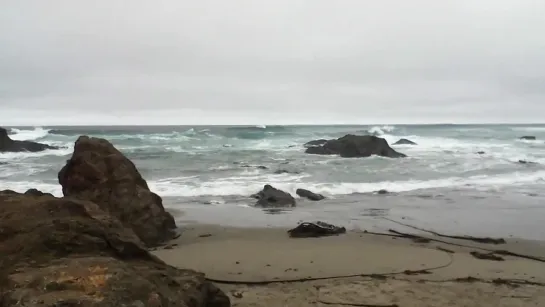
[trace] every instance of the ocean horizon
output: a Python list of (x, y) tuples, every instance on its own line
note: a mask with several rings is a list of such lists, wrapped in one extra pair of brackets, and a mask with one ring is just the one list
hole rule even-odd
[[(22, 192), (32, 187), (62, 197), (62, 191), (56, 175), (71, 154), (75, 140), (82, 134), (107, 139), (134, 162), (151, 189), (163, 198), (165, 207), (174, 213), (179, 225), (194, 223), (211, 223), (232, 226), (292, 226), (301, 220), (321, 220), (353, 228), (381, 228), (386, 217), (448, 232), (520, 237), (530, 239), (541, 239), (545, 234), (540, 218), (545, 212), (545, 124), (433, 124), (391, 125), (173, 125), (57, 126), (7, 126), (13, 139), (34, 141), (63, 147), (59, 149), (33, 153), (0, 153), (0, 184), (2, 188)], [(384, 138), (396, 150), (409, 156), (402, 159), (375, 157), (346, 159), (336, 156), (305, 155), (303, 144), (311, 140), (336, 138), (347, 134), (372, 134)], [(314, 202), (297, 197), (297, 206), (292, 209), (263, 210), (252, 206), (256, 201), (249, 196), (262, 188), (267, 183), (295, 195), (295, 189), (302, 188), (327, 196), (324, 201)], [(401, 138), (411, 139), (417, 145), (392, 145)], [(537, 140), (521, 140), (521, 136), (535, 136)], [(385, 195), (376, 194), (383, 189), (390, 191)]]

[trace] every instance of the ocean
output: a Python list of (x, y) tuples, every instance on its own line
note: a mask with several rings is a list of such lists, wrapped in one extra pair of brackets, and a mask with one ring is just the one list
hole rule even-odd
[[(163, 197), (165, 207), (172, 211), (181, 226), (192, 223), (210, 223), (241, 227), (268, 226), (290, 227), (301, 221), (321, 220), (355, 229), (384, 230), (396, 226), (383, 217), (445, 232), (479, 235), (509, 236), (539, 240), (545, 238), (545, 125), (426, 125), (362, 126), (144, 126), (11, 127), (11, 138), (64, 146), (68, 148), (37, 153), (0, 153), (0, 187), (22, 192), (32, 187), (62, 197), (61, 188), (57, 181), (57, 174), (71, 154), (74, 142), (80, 134), (108, 139), (134, 162), (152, 190)], [(398, 151), (407, 154), (408, 158), (394, 159), (380, 157), (346, 158), (305, 154), (303, 144), (314, 139), (339, 137), (349, 133), (380, 135), (391, 144), (401, 138), (413, 140), (418, 145), (390, 145)], [(304, 188), (327, 196), (325, 200), (317, 202), (297, 198), (298, 206), (292, 209), (265, 210), (253, 207), (255, 200), (248, 196), (262, 189), (266, 183), (294, 194), (297, 188)], [(382, 196), (375, 192), (384, 188), (391, 193)], [(535, 136), (537, 140), (520, 140), (525, 135)]]

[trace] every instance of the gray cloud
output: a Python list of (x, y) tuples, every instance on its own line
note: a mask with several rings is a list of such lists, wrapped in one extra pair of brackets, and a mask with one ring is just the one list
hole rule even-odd
[(3, 2), (0, 18), (0, 120), (9, 124), (94, 123), (143, 123), (202, 124), (221, 123), (420, 122), (541, 121), (544, 112), (545, 50), (545, 1), (400, 1), (376, 2), (352, 0), (337, 1), (315, 0), (241, 1), (173, 1), (118, 0), (85, 2), (67, 0), (29, 1), (8, 0)]

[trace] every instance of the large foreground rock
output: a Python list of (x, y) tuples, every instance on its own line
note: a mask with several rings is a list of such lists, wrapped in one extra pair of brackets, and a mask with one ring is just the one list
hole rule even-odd
[(368, 157), (372, 155), (376, 155), (393, 158), (406, 157), (406, 155), (398, 152), (391, 148), (385, 139), (376, 136), (368, 135), (361, 136), (349, 134), (337, 139), (329, 140), (322, 145), (318, 146), (308, 147), (305, 152), (310, 154), (331, 155), (339, 155), (342, 157), (350, 158), (355, 157)]
[(190, 270), (180, 270), (165, 264), (147, 251), (142, 243), (132, 230), (123, 226), (116, 218), (109, 215), (92, 202), (47, 196), (26, 195), (7, 191), (0, 193), (0, 306), (45, 306), (49, 307), (68, 306), (94, 307), (127, 306), (225, 307), (230, 306), (229, 298), (212, 284), (206, 281), (203, 274)]
[(0, 127), (0, 152), (37, 152), (46, 150), (51, 149), (58, 149), (58, 147), (52, 146), (45, 144), (29, 141), (23, 141), (13, 140), (9, 137), (8, 132), (5, 128)]
[(150, 191), (146, 182), (142, 177), (133, 163), (114, 147), (111, 143), (104, 139), (81, 136), (76, 141), (73, 154), (71, 158), (57, 175), (64, 195), (79, 199), (92, 201), (105, 211), (115, 216), (125, 225), (131, 228), (144, 243), (149, 246), (156, 245), (175, 236), (175, 222), (172, 216), (164, 209), (161, 197)]

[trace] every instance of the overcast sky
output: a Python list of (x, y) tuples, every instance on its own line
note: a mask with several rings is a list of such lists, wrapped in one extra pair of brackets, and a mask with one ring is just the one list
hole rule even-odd
[(545, 122), (545, 0), (516, 0), (428, 1), (410, 0), (369, 1), (359, 0), (270, 0), (198, 0), (96, 0), (92, 1), (56, 0), (1, 0), (0, 13), (0, 125), (89, 124), (257, 124), (284, 123), (362, 123), (483, 122)]

